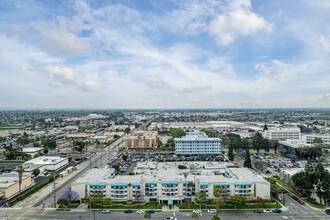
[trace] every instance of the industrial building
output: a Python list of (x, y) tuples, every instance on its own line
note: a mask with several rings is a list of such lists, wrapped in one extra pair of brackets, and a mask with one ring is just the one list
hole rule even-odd
[[(18, 194), (19, 192), (19, 186), (18, 179), (19, 181), (18, 173), (10, 173), (8, 174), (1, 174), (0, 177), (0, 198), (1, 200), (5, 200), (10, 198)], [(31, 178), (31, 175), (23, 174), (22, 177), (21, 190), (23, 190), (29, 187), (33, 184), (33, 182)]]
[[(265, 199), (270, 198), (270, 183), (247, 168), (236, 168), (232, 163), (216, 162), (164, 162), (160, 163), (154, 162), (140, 162), (134, 169), (135, 175), (114, 175), (114, 169), (94, 169), (90, 170), (74, 182), (72, 183), (71, 188), (79, 194), (80, 198), (84, 198), (88, 195), (92, 196), (96, 193), (102, 193), (104, 197), (109, 198), (114, 201), (155, 201), (159, 203), (182, 203), (185, 198), (190, 198), (194, 201), (194, 196), (197, 192), (204, 191), (207, 195), (208, 199), (213, 199), (213, 188), (218, 185), (222, 187), (224, 200), (234, 195), (239, 195), (248, 198), (260, 197)], [(179, 169), (178, 165), (183, 165), (186, 169)], [(187, 178), (183, 177), (186, 171), (188, 174)]]
[(207, 135), (203, 132), (189, 132), (187, 136), (180, 138), (176, 138), (174, 139), (175, 143), (175, 151), (176, 155), (220, 155), (221, 153), (221, 139), (217, 138), (208, 138)]

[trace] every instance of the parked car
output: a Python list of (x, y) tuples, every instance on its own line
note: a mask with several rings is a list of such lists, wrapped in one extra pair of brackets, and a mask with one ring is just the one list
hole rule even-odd
[(170, 220), (177, 220), (177, 218), (175, 217), (168, 217), (165, 219)]
[(272, 213), (272, 211), (270, 210), (263, 210), (264, 213)]
[(132, 213), (134, 211), (130, 210), (125, 210), (124, 213)]
[(292, 200), (293, 199), (296, 201), (298, 201), (298, 198), (294, 196), (292, 196)]
[(155, 211), (153, 210), (148, 210), (147, 213), (155, 213)]
[(325, 213), (328, 215), (330, 215), (330, 209), (326, 209), (328, 210), (325, 210)]
[(103, 214), (107, 214), (112, 212), (108, 209), (104, 209), (100, 212)]
[(143, 210), (139, 210), (135, 212), (139, 214), (144, 214), (146, 212)]
[(208, 210), (208, 213), (212, 214), (216, 214), (216, 210), (214, 209), (210, 209), (212, 210)]
[(273, 210), (273, 213), (282, 213), (282, 210), (280, 209), (277, 209)]
[(304, 205), (304, 202), (300, 200), (298, 200), (298, 203), (302, 205)]
[(200, 214), (201, 212), (201, 210), (193, 210), (193, 213)]
[(253, 211), (255, 212), (253, 213), (262, 213), (262, 210), (258, 209)]

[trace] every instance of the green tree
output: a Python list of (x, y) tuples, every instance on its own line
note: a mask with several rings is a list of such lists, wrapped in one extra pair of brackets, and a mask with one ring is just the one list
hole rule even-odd
[(72, 157), (70, 155), (68, 158), (69, 163), (71, 160), (72, 162)]
[(234, 160), (234, 156), (235, 156), (233, 151), (234, 149), (231, 143), (233, 142), (230, 142), (228, 152), (228, 157), (230, 161), (233, 161)]
[(216, 213), (217, 217), (218, 215), (219, 205), (220, 207), (224, 205), (226, 203), (222, 200), (222, 196), (223, 190), (220, 185), (215, 185), (217, 186), (214, 186), (213, 196), (214, 196), (216, 203)]
[(263, 128), (263, 131), (268, 130), (268, 127), (266, 123), (265, 124)]
[(255, 150), (257, 150), (258, 154), (259, 152), (262, 148), (263, 148), (264, 144), (263, 138), (261, 133), (257, 132), (253, 138), (252, 141), (252, 145)]
[(250, 148), (249, 139), (248, 138), (244, 138), (243, 140), (242, 138), (242, 142), (241, 146), (244, 150), (248, 150)]
[(199, 218), (198, 214), (194, 213), (192, 213), (192, 218), (195, 219), (199, 219)]
[(231, 196), (228, 201), (228, 203), (235, 207), (235, 209), (240, 208), (244, 206), (245, 206), (246, 202), (245, 198), (238, 195), (234, 195), (236, 196)]
[(195, 199), (196, 203), (200, 205), (200, 209), (202, 205), (202, 204), (206, 202), (207, 200), (207, 196), (205, 192), (201, 191), (199, 193), (198, 191), (195, 195)]
[(19, 175), (18, 174), (19, 180), (19, 201), (20, 199), (21, 190), (22, 178), (24, 170), (23, 166), (19, 166), (17, 170), (17, 172)]
[(18, 137), (16, 141), (17, 144), (21, 145), (25, 145), (30, 143), (30, 139), (27, 137), (23, 135), (23, 136)]
[(126, 161), (128, 157), (125, 153), (124, 155), (123, 153), (122, 158), (125, 162)]
[(82, 152), (83, 151), (85, 147), (85, 143), (82, 141), (74, 141), (73, 143), (74, 147), (73, 150), (80, 152)]
[(36, 153), (34, 156), (34, 158), (40, 157), (41, 156), (40, 153)]
[(316, 178), (315, 171), (315, 170), (312, 164), (312, 163), (311, 159), (308, 159), (304, 170), (305, 172), (305, 177), (306, 187), (305, 192), (308, 198), (310, 198), (312, 191), (310, 190), (314, 189), (315, 181), (315, 176)]
[(221, 141), (222, 139), (222, 144), (224, 145), (228, 145), (230, 140), (227, 136), (220, 137)]
[(32, 172), (35, 177), (39, 175), (40, 173), (40, 172), (39, 168), (35, 168), (35, 170), (34, 168)]
[(213, 215), (212, 220), (221, 220), (221, 218), (217, 215)]
[(42, 142), (43, 147), (46, 149), (55, 149), (57, 147), (56, 142), (54, 138), (46, 138), (48, 139), (44, 139)]
[(272, 146), (275, 152), (276, 153), (277, 153), (277, 149), (279, 145), (279, 141), (277, 140), (273, 140), (272, 142)]
[(151, 213), (146, 212), (144, 216), (144, 218), (149, 219), (151, 219), (152, 216)]
[(244, 163), (244, 167), (251, 168), (252, 168), (251, 159), (249, 150), (246, 150), (246, 153)]

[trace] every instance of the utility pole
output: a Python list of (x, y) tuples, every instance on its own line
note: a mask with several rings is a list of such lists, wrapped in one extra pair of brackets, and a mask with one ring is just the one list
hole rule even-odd
[(55, 179), (56, 175), (55, 177), (55, 170), (54, 172), (54, 208), (56, 208), (56, 192)]
[(91, 168), (92, 157), (92, 153), (90, 156), (90, 170)]

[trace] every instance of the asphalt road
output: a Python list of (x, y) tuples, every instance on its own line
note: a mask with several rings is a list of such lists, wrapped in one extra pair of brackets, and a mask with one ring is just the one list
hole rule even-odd
[[(108, 153), (108, 149), (107, 147), (100, 151), (99, 151), (97, 156), (92, 157), (92, 166), (90, 167), (95, 167), (95, 166), (99, 167), (103, 167), (109, 160), (107, 159), (109, 158)], [(71, 187), (71, 183), (80, 177), (79, 175), (74, 176), (76, 177), (71, 178), (69, 182), (64, 186), (60, 188), (60, 189), (56, 191), (56, 196), (57, 200), (61, 196), (65, 194), (65, 192), (69, 191)], [(40, 205), (43, 207), (53, 207), (54, 201), (53, 196), (46, 198), (42, 204)], [(114, 144), (110, 149), (110, 158), (113, 158), (117, 153), (118, 147), (119, 147), (124, 143), (122, 143), (118, 145)], [(83, 169), (84, 169), (89, 166), (89, 163), (88, 160), (84, 167), (80, 168)], [(102, 156), (102, 165), (101, 162), (101, 154)], [(80, 172), (78, 171), (80, 170), (76, 171), (74, 172)]]
[[(93, 212), (78, 212), (72, 211), (68, 212), (62, 211), (51, 211), (35, 209), (31, 209), (24, 212), (21, 210), (16, 210), (6, 211), (0, 212), (0, 219), (15, 219), (17, 220), (22, 219), (88, 219), (94, 219)], [(280, 214), (275, 213), (267, 214), (258, 214), (251, 211), (223, 212), (218, 215), (223, 219), (236, 220), (248, 218), (249, 219), (262, 220), (266, 219), (269, 220), (288, 219), (297, 220), (304, 219), (320, 220), (325, 219), (329, 219), (329, 216), (325, 215), (325, 213), (321, 211), (317, 211), (307, 214), (303, 212), (293, 215), (289, 212), (284, 212)], [(137, 213), (128, 214), (121, 212), (113, 212), (109, 214), (103, 214), (99, 212), (95, 212), (95, 219), (102, 220), (100, 219), (122, 220), (122, 219), (133, 220), (144, 219), (143, 214), (135, 214)], [(179, 220), (187, 219), (191, 219), (192, 212), (159, 212), (152, 214), (152, 219), (164, 219), (175, 216)], [(211, 219), (213, 215), (205, 212), (199, 215), (199, 219)], [(294, 212), (299, 211), (300, 206), (297, 210), (294, 210)]]

